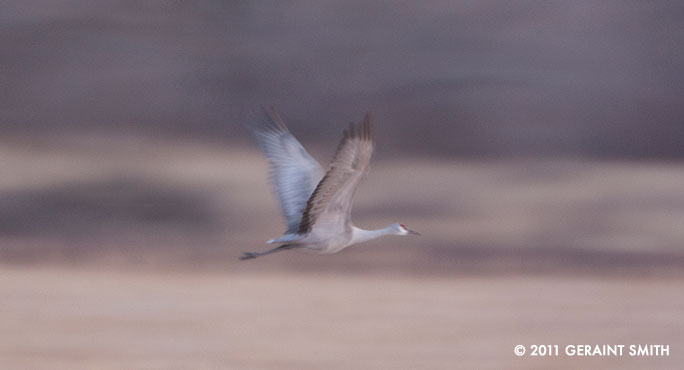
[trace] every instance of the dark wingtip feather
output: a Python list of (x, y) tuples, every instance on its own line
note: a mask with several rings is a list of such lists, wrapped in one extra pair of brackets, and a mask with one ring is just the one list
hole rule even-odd
[(363, 140), (371, 140), (372, 136), (371, 123), (371, 115), (367, 112), (364, 117), (363, 121), (359, 123), (350, 122), (348, 127), (344, 131), (343, 135), (345, 139), (357, 138)]
[(372, 136), (371, 125), (371, 116), (369, 112), (366, 112), (363, 123), (364, 137), (365, 139), (370, 140), (371, 140)]
[(259, 109), (250, 110), (247, 121), (243, 122), (243, 126), (254, 134), (263, 133), (271, 133), (276, 134), (289, 133), (289, 131), (281, 118), (277, 112), (273, 107), (267, 107), (263, 105), (259, 105)]
[(262, 105), (261, 107), (264, 112), (268, 117), (273, 125), (274, 125), (280, 130), (287, 132), (288, 130), (284, 123), (284, 122), (277, 112), (273, 106), (270, 106), (267, 108)]

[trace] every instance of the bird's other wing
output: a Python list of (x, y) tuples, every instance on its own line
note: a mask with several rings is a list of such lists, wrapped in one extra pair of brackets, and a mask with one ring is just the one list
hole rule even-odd
[(317, 184), (324, 175), (324, 171), (320, 164), (314, 159), (309, 154), (287, 128), (281, 118), (273, 108), (266, 109), (262, 107), (260, 112), (252, 114), (248, 125), (259, 146), (268, 158), (270, 166), (270, 178), (275, 192), (279, 198), (280, 204), (287, 226), (287, 233), (295, 233), (299, 228), (300, 221), (308, 199), (314, 190)]
[(366, 114), (362, 124), (350, 124), (349, 128), (344, 132), (344, 136), (326, 174), (316, 187), (313, 193), (307, 202), (299, 228), (298, 233), (303, 234), (311, 232), (313, 227), (347, 228), (350, 224), (351, 203), (355, 191), (364, 174), (368, 171), (373, 148), (369, 114)]

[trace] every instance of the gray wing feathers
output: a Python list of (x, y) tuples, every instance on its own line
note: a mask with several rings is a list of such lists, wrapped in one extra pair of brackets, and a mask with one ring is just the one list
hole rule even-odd
[(327, 172), (313, 192), (306, 205), (299, 228), (298, 233), (302, 234), (310, 232), (314, 224), (322, 218), (326, 218), (325, 223), (333, 227), (345, 227), (349, 226), (352, 199), (358, 184), (369, 168), (369, 164), (373, 149), (373, 145), (370, 124), (370, 117), (367, 113), (362, 124), (351, 124), (347, 129)]
[(297, 231), (308, 199), (324, 174), (324, 170), (318, 162), (312, 158), (297, 140), (289, 131), (273, 108), (268, 109), (262, 108), (261, 113), (253, 115), (250, 121), (250, 128), (260, 148), (267, 156), (270, 166), (270, 178), (280, 202), (281, 208), (287, 224), (287, 233), (293, 233)]

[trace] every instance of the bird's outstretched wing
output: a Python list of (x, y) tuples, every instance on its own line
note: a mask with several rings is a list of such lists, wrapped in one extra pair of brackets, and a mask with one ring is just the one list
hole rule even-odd
[(298, 230), (307, 201), (324, 174), (324, 170), (318, 162), (312, 158), (309, 154), (287, 128), (282, 120), (273, 108), (266, 109), (262, 107), (261, 111), (253, 114), (249, 121), (249, 126), (258, 144), (269, 160), (271, 182), (278, 197), (287, 226), (287, 234), (294, 233)]
[(369, 114), (366, 114), (362, 124), (351, 124), (347, 129), (327, 172), (323, 178), (318, 184), (307, 202), (298, 231), (299, 235), (311, 232), (312, 228), (328, 228), (341, 230), (350, 226), (351, 203), (355, 191), (364, 174), (368, 171), (373, 148)]

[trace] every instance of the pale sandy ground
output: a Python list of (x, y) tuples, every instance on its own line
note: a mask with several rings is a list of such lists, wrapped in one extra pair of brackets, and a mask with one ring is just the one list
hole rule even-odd
[[(3, 266), (0, 270), (0, 369), (138, 369), (142, 370), (197, 369), (607, 369), (678, 369), (684, 360), (684, 305), (682, 280), (668, 279), (620, 280), (616, 279), (506, 276), (495, 277), (421, 278), (388, 275), (322, 274), (258, 274), (154, 272)], [(670, 344), (670, 356), (653, 358), (569, 358), (565, 356), (550, 358), (516, 357), (513, 353), (514, 344), (536, 344), (628, 344), (637, 343)]]

